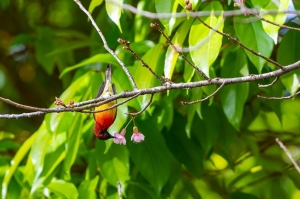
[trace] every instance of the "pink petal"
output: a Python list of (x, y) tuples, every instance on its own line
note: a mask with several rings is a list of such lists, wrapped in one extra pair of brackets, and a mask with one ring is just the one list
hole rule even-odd
[(125, 137), (121, 134), (117, 133), (114, 133), (114, 138), (115, 136), (114, 141), (114, 143), (117, 144), (121, 144), (126, 145), (126, 141)]
[(137, 143), (142, 142), (140, 141), (144, 141), (145, 136), (141, 133), (133, 133), (132, 138), (131, 136), (131, 140)]

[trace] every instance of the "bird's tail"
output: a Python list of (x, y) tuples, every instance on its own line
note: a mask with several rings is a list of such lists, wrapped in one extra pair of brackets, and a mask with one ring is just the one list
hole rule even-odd
[(113, 80), (111, 79), (112, 73), (111, 66), (109, 63), (107, 66), (106, 73), (106, 77), (105, 81), (107, 81), (111, 82)]

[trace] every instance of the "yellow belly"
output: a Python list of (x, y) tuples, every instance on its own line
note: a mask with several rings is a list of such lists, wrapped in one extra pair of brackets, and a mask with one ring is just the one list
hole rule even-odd
[[(95, 113), (94, 116), (96, 121), (102, 129), (107, 129), (111, 126), (114, 121), (116, 116), (117, 110), (118, 109), (115, 108), (101, 112)], [(112, 105), (116, 104), (116, 100), (108, 103), (95, 108), (95, 110), (102, 110), (109, 107), (114, 106)]]

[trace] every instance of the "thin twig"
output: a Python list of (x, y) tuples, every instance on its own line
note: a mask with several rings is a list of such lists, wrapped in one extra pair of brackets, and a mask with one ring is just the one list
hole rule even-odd
[(83, 6), (79, 0), (74, 0), (78, 5), (82, 11), (86, 14), (91, 21), (92, 24), (95, 28), (102, 40), (104, 45), (104, 47), (118, 62), (122, 67), (124, 71), (128, 77), (132, 85), (135, 90), (138, 89), (138, 88), (132, 76), (129, 71), (125, 65), (115, 53), (110, 49), (104, 36), (102, 32), (99, 28), (91, 15)]
[(154, 94), (151, 94), (150, 100), (149, 101), (146, 105), (141, 111), (134, 113), (124, 113), (131, 116), (132, 117), (136, 117), (136, 116), (141, 114), (142, 113), (148, 108), (152, 101)]
[(218, 93), (221, 88), (225, 85), (225, 82), (223, 82), (223, 84), (216, 89), (215, 92), (214, 92), (210, 95), (209, 95), (206, 97), (202, 99), (189, 102), (185, 102), (181, 101), (181, 104), (184, 105), (189, 105), (197, 103), (202, 102), (210, 98), (215, 95), (217, 94), (215, 93)]
[(284, 151), (293, 164), (297, 171), (300, 173), (300, 169), (299, 166), (289, 151), (285, 146), (279, 139), (279, 138), (274, 139), (276, 140), (276, 141), (279, 145)]
[(296, 92), (295, 94), (283, 97), (269, 97), (258, 95), (256, 96), (259, 98), (270, 100), (283, 100), (290, 99), (294, 97), (295, 97), (295, 96), (300, 94), (300, 91)]
[(300, 31), (300, 29), (298, 28), (293, 27), (285, 25), (281, 25), (266, 19), (257, 14), (254, 14), (250, 13), (259, 19), (266, 22), (271, 24), (275, 26), (277, 26), (281, 28), (284, 28), (292, 30)]
[(263, 84), (258, 84), (258, 87), (263, 88), (269, 87), (273, 85), (278, 81), (279, 77), (276, 77), (270, 84), (262, 85)]
[(130, 42), (128, 41), (122, 40), (124, 39), (119, 38), (118, 41), (121, 44), (126, 45), (122, 48), (125, 50), (126, 50), (130, 51), (142, 64), (142, 66), (146, 67), (152, 74), (154, 76), (162, 83), (160, 84), (164, 84), (166, 82), (154, 72), (147, 63), (145, 63), (143, 59), (138, 56), (131, 48), (130, 46)]
[(156, 28), (168, 42), (177, 53), (179, 53), (180, 56), (191, 66), (200, 74), (198, 75), (201, 75), (204, 79), (209, 80), (210, 78), (206, 76), (204, 72), (203, 72), (196, 66), (184, 56), (184, 54), (175, 47), (170, 39), (168, 38), (160, 27), (158, 23), (151, 23), (151, 25), (149, 26)]
[(203, 80), (195, 82), (179, 83), (172, 83), (150, 88), (136, 90), (130, 91), (125, 91), (121, 93), (113, 95), (114, 96), (101, 97), (94, 99), (76, 103), (71, 106), (66, 104), (67, 108), (61, 107), (52, 108), (46, 109), (40, 109), (44, 111), (41, 111), (31, 113), (13, 114), (0, 114), (0, 119), (16, 119), (26, 117), (30, 117), (42, 115), (47, 113), (62, 112), (80, 112), (100, 105), (117, 99), (123, 98), (127, 98), (140, 95), (160, 93), (170, 90), (179, 89), (188, 89), (210, 85), (232, 84), (246, 82), (253, 82), (259, 80), (267, 79), (276, 77), (280, 77), (282, 75), (300, 68), (300, 61), (299, 61), (292, 64), (285, 66), (285, 70), (280, 69), (270, 72), (261, 74), (245, 76), (246, 77), (222, 78), (215, 78), (208, 80)]

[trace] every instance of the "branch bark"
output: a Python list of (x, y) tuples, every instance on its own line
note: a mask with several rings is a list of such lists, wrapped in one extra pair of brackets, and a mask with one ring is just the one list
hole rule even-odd
[[(24, 109), (31, 110), (36, 110), (35, 112), (18, 114), (4, 114), (0, 115), (0, 119), (16, 119), (24, 117), (29, 117), (38, 116), (49, 113), (70, 112), (81, 112), (84, 110), (90, 109), (105, 103), (118, 99), (125, 98), (136, 97), (141, 95), (150, 94), (162, 93), (169, 90), (180, 89), (188, 89), (210, 85), (225, 85), (238, 83), (249, 82), (277, 77), (279, 77), (286, 73), (300, 68), (300, 61), (299, 61), (289, 65), (284, 66), (285, 70), (280, 69), (270, 72), (262, 74), (250, 75), (244, 77), (226, 78), (217, 77), (212, 79), (186, 83), (167, 83), (164, 85), (150, 88), (142, 89), (138, 89), (131, 91), (125, 91), (119, 94), (114, 95), (109, 97), (102, 97), (77, 103), (71, 106), (67, 104), (67, 107), (48, 108), (43, 108), (31, 107), (28, 109), (25, 104), (22, 108)], [(0, 100), (8, 103), (7, 99), (1, 97)], [(13, 105), (14, 103), (19, 105), (18, 103), (10, 101), (9, 103)]]

